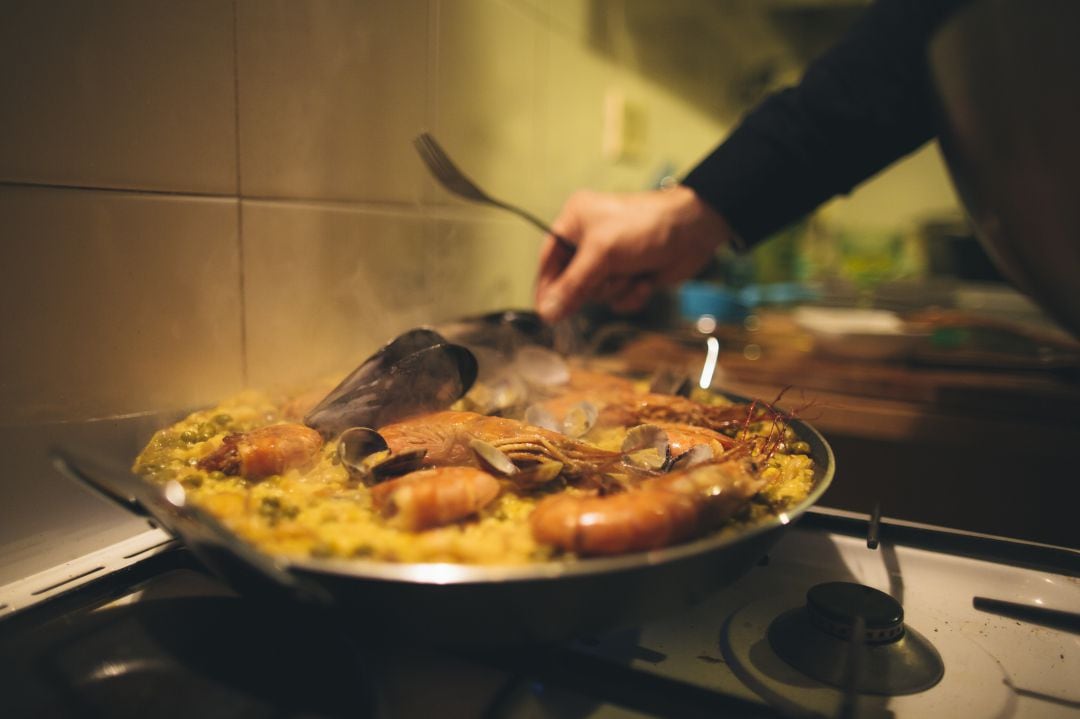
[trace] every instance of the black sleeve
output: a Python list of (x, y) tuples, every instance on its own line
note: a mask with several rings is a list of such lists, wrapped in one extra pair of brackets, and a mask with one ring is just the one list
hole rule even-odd
[(746, 244), (751, 245), (804, 215), (836, 194), (850, 192), (854, 186), (931, 139), (935, 133), (935, 108), (926, 59), (928, 41), (935, 27), (965, 0), (877, 0), (841, 41), (808, 68), (799, 85), (771, 95), (743, 119), (735, 131), (682, 181), (725, 217)]

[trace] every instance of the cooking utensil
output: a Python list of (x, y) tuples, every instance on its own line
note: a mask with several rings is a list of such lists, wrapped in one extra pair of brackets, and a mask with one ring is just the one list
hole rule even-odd
[(564, 250), (572, 254), (576, 248), (571, 242), (553, 231), (548, 225), (534, 215), (518, 206), (496, 199), (480, 188), (462, 172), (433, 137), (425, 132), (415, 138), (414, 145), (426, 165), (434, 177), (447, 190), (465, 199), (486, 204), (506, 210), (515, 214), (529, 222), (546, 234), (552, 235)]
[(504, 645), (559, 642), (641, 622), (695, 604), (751, 569), (776, 541), (783, 530), (821, 497), (833, 477), (834, 463), (831, 448), (817, 431), (800, 420), (790, 421), (796, 434), (809, 444), (815, 465), (815, 484), (809, 496), (796, 507), (738, 532), (713, 534), (694, 541), (644, 553), (566, 562), (548, 562), (525, 566), (488, 566), (445, 564), (397, 564), (379, 561), (273, 557), (259, 552), (229, 532), (209, 514), (188, 503), (179, 482), (159, 487), (131, 474), (124, 464), (69, 447), (55, 452), (58, 469), (128, 509), (147, 516), (178, 539), (216, 573), (241, 592), (329, 608), (367, 637), (455, 645)]

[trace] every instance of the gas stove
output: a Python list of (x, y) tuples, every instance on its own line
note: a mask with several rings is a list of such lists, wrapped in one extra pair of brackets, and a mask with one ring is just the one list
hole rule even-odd
[(12, 716), (346, 716), (405, 717), (452, 716), (521, 717), (764, 716), (919, 717), (945, 715), (1000, 717), (1080, 717), (1076, 663), (1080, 660), (1080, 552), (819, 508), (805, 515), (748, 575), (689, 611), (637, 627), (560, 646), (486, 650), (406, 646), (366, 641), (362, 621), (347, 630), (325, 615), (238, 597), (203, 570), (185, 549), (158, 542), (117, 570), (0, 621), (0, 691)]

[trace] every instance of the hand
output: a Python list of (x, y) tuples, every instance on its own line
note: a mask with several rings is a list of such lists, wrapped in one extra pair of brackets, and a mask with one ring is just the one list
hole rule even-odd
[(621, 194), (580, 191), (572, 195), (551, 227), (578, 248), (572, 255), (549, 235), (541, 251), (535, 302), (539, 313), (547, 322), (554, 322), (576, 311), (588, 300), (607, 303), (617, 312), (630, 312), (641, 308), (657, 287), (670, 285), (693, 276), (704, 267), (719, 246), (732, 241), (735, 235), (724, 218), (702, 201), (688, 187), (678, 186), (667, 190)]

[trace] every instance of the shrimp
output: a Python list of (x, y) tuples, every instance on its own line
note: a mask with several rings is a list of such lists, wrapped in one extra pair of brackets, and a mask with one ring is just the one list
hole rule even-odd
[(607, 424), (631, 425), (641, 423), (671, 422), (702, 427), (721, 432), (741, 428), (755, 412), (755, 406), (740, 404), (725, 406), (708, 405), (685, 397), (652, 393), (638, 394), (625, 402), (605, 406), (601, 413), (601, 421)]
[[(574, 370), (565, 392), (538, 404), (555, 416), (563, 416), (569, 408), (584, 401), (591, 402), (601, 410), (597, 424), (601, 426), (631, 426), (644, 423), (674, 423), (706, 428), (718, 432), (736, 433), (751, 422), (778, 414), (769, 404), (756, 402), (751, 404), (711, 405), (682, 396), (638, 391), (630, 380), (585, 370)], [(718, 440), (727, 448), (733, 444), (725, 439)]]
[(536, 541), (585, 556), (610, 555), (654, 549), (684, 541), (714, 528), (737, 513), (766, 484), (753, 461), (745, 456), (655, 477), (624, 493), (601, 496), (560, 494), (543, 499), (530, 516), (531, 531)]
[(258, 428), (242, 434), (232, 434), (225, 436), (220, 447), (197, 462), (196, 466), (205, 471), (220, 471), (225, 474), (254, 480), (280, 474), (292, 468), (302, 468), (315, 462), (324, 442), (322, 435), (303, 424), (283, 423)]
[(426, 449), (425, 463), (433, 465), (463, 465), (472, 462), (469, 441), (476, 439), (489, 443), (503, 452), (516, 463), (532, 463), (548, 460), (562, 463), (567, 473), (572, 475), (591, 472), (621, 461), (621, 453), (600, 449), (558, 433), (508, 418), (489, 416), (469, 412), (445, 411), (416, 417), (379, 428), (380, 433), (393, 454), (420, 449)]
[(375, 505), (388, 519), (388, 523), (399, 528), (415, 532), (451, 523), (474, 514), (494, 500), (500, 492), (500, 485), (494, 477), (476, 468), (458, 466), (420, 470), (372, 487), (371, 494)]
[(654, 424), (664, 430), (668, 440), (669, 449), (671, 456), (676, 457), (688, 451), (694, 446), (703, 445), (708, 446), (712, 451), (714, 457), (719, 457), (726, 450), (735, 445), (735, 440), (711, 429), (680, 423), (659, 421)]

